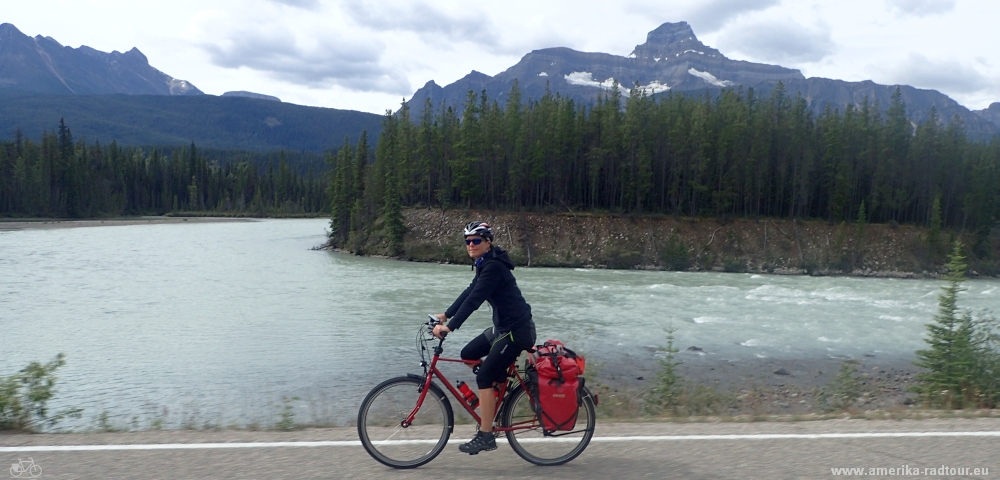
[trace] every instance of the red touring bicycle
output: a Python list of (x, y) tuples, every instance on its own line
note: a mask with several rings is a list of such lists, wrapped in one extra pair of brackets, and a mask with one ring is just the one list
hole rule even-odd
[[(415, 468), (430, 462), (446, 447), (454, 428), (454, 413), (450, 402), (441, 387), (432, 380), (436, 377), (476, 422), (483, 422), (474, 407), (464, 400), (462, 393), (438, 370), (438, 362), (463, 363), (474, 367), (481, 362), (442, 357), (444, 339), (437, 339), (430, 333), (438, 320), (431, 315), (431, 320), (423, 323), (417, 334), (417, 346), (422, 359), (423, 375), (411, 374), (386, 380), (370, 391), (360, 406), (357, 423), (360, 440), (367, 452), (379, 462), (394, 468)], [(508, 369), (508, 380), (498, 388), (497, 414), (493, 421), (495, 433), (505, 435), (507, 441), (516, 453), (529, 462), (544, 466), (565, 464), (580, 455), (588, 445), (594, 433), (596, 397), (584, 387), (580, 397), (578, 418), (573, 431), (544, 431), (534, 407), (534, 400), (526, 387), (525, 367), (518, 370), (515, 362)]]

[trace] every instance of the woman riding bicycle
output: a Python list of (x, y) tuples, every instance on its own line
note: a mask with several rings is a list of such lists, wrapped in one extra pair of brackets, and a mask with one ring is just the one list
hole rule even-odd
[(469, 256), (474, 260), (475, 275), (471, 283), (444, 313), (435, 315), (442, 323), (434, 327), (433, 333), (437, 337), (460, 328), (465, 320), (486, 301), (491, 305), (493, 314), (493, 327), (488, 329), (468, 343), (461, 353), (461, 358), (467, 360), (477, 360), (484, 357), (476, 376), (479, 394), (482, 423), (475, 437), (459, 447), (460, 451), (472, 454), (496, 449), (493, 421), (496, 405), (494, 386), (506, 380), (508, 366), (514, 362), (521, 352), (533, 347), (536, 339), (535, 329), (530, 307), (524, 299), (511, 271), (515, 268), (506, 251), (493, 244), (493, 233), (490, 225), (484, 222), (470, 222), (463, 230)]

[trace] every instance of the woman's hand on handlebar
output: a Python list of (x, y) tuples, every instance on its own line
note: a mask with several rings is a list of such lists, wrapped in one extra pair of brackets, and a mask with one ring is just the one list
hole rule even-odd
[(449, 333), (451, 332), (450, 328), (443, 324), (439, 324), (434, 327), (432, 333), (435, 337), (442, 339)]
[(437, 313), (439, 314), (432, 314), (431, 316), (436, 318), (437, 319), (439, 324), (443, 324), (447, 321), (447, 317), (446, 314), (442, 313)]

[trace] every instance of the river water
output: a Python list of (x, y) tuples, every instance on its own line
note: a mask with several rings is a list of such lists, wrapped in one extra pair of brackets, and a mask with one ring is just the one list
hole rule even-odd
[[(413, 339), (426, 313), (443, 311), (473, 277), (469, 266), (403, 262), (310, 250), (324, 241), (326, 220), (266, 220), (245, 222), (152, 225), (0, 231), (0, 375), (11, 374), (30, 362), (65, 353), (68, 363), (60, 372), (55, 407), (84, 407), (84, 418), (66, 423), (68, 428), (93, 428), (100, 412), (107, 412), (111, 426), (147, 428), (162, 419), (164, 426), (270, 425), (288, 400), (299, 422), (344, 423), (352, 418), (363, 395), (382, 378), (420, 370)], [(514, 272), (533, 310), (540, 338), (562, 338), (598, 365), (643, 352), (650, 363), (666, 343), (666, 328), (674, 327), (677, 347), (699, 346), (704, 351), (698, 361), (744, 361), (753, 359), (859, 358), (865, 354), (906, 359), (923, 346), (924, 327), (935, 311), (942, 281), (673, 272), (522, 268)], [(964, 308), (1000, 310), (1000, 280), (969, 280), (959, 302)], [(490, 324), (486, 305), (445, 346), (456, 357), (459, 346)], [(470, 382), (472, 376), (460, 370), (454, 373)]]

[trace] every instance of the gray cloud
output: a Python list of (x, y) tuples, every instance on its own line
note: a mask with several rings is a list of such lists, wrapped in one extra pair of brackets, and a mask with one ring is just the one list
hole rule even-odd
[(922, 88), (931, 88), (950, 93), (959, 93), (968, 94), (996, 88), (996, 82), (970, 66), (963, 64), (954, 58), (942, 59), (930, 59), (918, 53), (910, 53), (905, 60), (886, 69), (880, 69), (885, 77), (890, 83), (911, 85)]
[(316, 10), (320, 5), (320, 0), (268, 0), (275, 3), (300, 8), (307, 10)]
[(733, 50), (747, 54), (759, 60), (781, 63), (818, 62), (831, 54), (837, 49), (831, 37), (830, 27), (825, 26), (810, 28), (788, 21), (763, 21), (732, 28), (720, 35), (719, 42), (724, 51)]
[(631, 0), (626, 3), (627, 11), (633, 12), (662, 21), (686, 21), (690, 24), (697, 35), (712, 33), (719, 30), (728, 22), (745, 14), (763, 10), (779, 4), (781, 0), (705, 0), (697, 2), (689, 2), (695, 5), (685, 9), (679, 9), (673, 6), (665, 5), (661, 2), (651, 2), (647, 0)]
[(421, 39), (437, 46), (447, 46), (452, 43), (466, 41), (482, 45), (492, 50), (503, 50), (501, 39), (491, 19), (482, 11), (463, 7), (464, 15), (444, 11), (424, 1), (410, 2), (388, 6), (383, 4), (375, 5), (365, 0), (348, 0), (343, 3), (345, 13), (359, 25), (378, 31), (406, 31), (422, 34)]
[(411, 93), (411, 87), (404, 73), (381, 66), (379, 61), (385, 45), (372, 41), (360, 42), (334, 38), (317, 39), (316, 46), (305, 47), (297, 43), (293, 34), (289, 30), (271, 30), (234, 32), (222, 43), (202, 45), (213, 64), (227, 68), (238, 68), (243, 67), (267, 73), (276, 78), (295, 84), (316, 88), (338, 85), (355, 91), (406, 94)]
[(885, 0), (887, 8), (899, 16), (915, 16), (920, 17), (930, 15), (946, 13), (954, 9), (957, 0)]
[(697, 7), (687, 13), (687, 21), (698, 34), (715, 32), (720, 29), (729, 21), (744, 14), (767, 9), (780, 3), (780, 0), (712, 0), (710, 1), (697, 2)]

